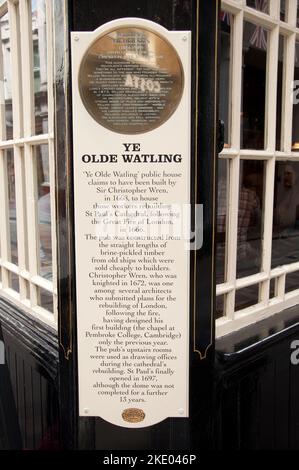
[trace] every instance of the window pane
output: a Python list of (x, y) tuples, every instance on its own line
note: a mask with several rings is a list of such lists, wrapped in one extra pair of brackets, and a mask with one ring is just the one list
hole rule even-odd
[(22, 175), (23, 195), (24, 195), (23, 200), (23, 204), (24, 216), (23, 220), (24, 226), (24, 236), (25, 248), (24, 246), (25, 254), (25, 269), (29, 271), (28, 246), (28, 234), (27, 215), (27, 211), (26, 190), (26, 182), (25, 163), (24, 148), (20, 148), (21, 158), (21, 171)]
[(46, 18), (46, 4), (45, 0), (32, 0), (32, 38), (33, 42), (34, 92), (35, 114), (35, 133), (39, 134), (48, 133), (48, 97), (47, 88), (48, 84), (47, 73), (47, 41)]
[(276, 139), (276, 150), (283, 150), (282, 145), (281, 139), (282, 131), (281, 125), (282, 121), (282, 102), (283, 80), (284, 58), (284, 51), (285, 39), (282, 35), (279, 38), (279, 46), (278, 67), (278, 71), (277, 94), (277, 116)]
[(218, 202), (217, 225), (217, 236), (216, 269), (216, 280), (217, 284), (225, 282), (226, 278), (225, 274), (226, 266), (226, 237), (227, 217), (227, 213), (228, 175), (228, 171), (229, 161), (227, 160), (219, 159), (218, 164)]
[(52, 313), (54, 312), (53, 303), (53, 295), (45, 290), (41, 288), (39, 288), (38, 291), (38, 305), (43, 308)]
[(225, 12), (221, 12), (221, 34), (220, 38), (221, 44), (220, 65), (219, 104), (219, 117), (224, 122), (225, 128), (225, 133), (224, 138), (226, 147), (230, 146), (230, 131), (231, 123), (230, 119), (231, 109), (231, 94), (230, 83), (231, 61), (231, 36), (233, 16), (230, 14)]
[(9, 140), (13, 138), (13, 123), (12, 100), (12, 76), (11, 53), (10, 30), (8, 12), (0, 20), (2, 51), (3, 75), (1, 78), (3, 81), (4, 92), (4, 97), (5, 103), (3, 115), (4, 121), (3, 131), (4, 133), (4, 140)]
[(241, 129), (241, 147), (251, 149), (265, 149), (265, 107), (266, 85), (267, 51), (268, 31), (262, 27), (246, 22), (244, 24), (243, 49), (243, 69), (242, 98)]
[(269, 0), (247, 0), (247, 6), (248, 6), (255, 9), (267, 14), (269, 14)]
[(9, 284), (10, 288), (19, 293), (20, 288), (19, 287), (19, 278), (16, 274), (12, 273), (10, 273), (10, 280)]
[[(292, 148), (293, 150), (298, 152), (299, 150), (299, 104), (296, 104), (297, 99), (295, 102), (294, 100), (293, 111), (293, 125), (292, 144)], [(295, 61), (294, 80), (297, 81), (299, 80), (299, 42), (296, 42), (295, 55)], [(298, 100), (298, 93), (296, 97)], [(298, 89), (298, 86), (296, 86), (296, 89)]]
[(287, 20), (287, 16), (286, 7), (287, 3), (286, 0), (281, 0), (280, 5), (280, 17), (281, 21), (285, 21)]
[(270, 293), (269, 298), (272, 299), (276, 297), (277, 296), (276, 289), (277, 283), (277, 279), (271, 279), (270, 282)]
[(5, 152), (7, 165), (7, 171), (8, 193), (9, 215), (10, 241), (10, 248), (11, 252), (9, 261), (17, 265), (18, 263), (18, 257), (17, 234), (16, 206), (15, 180), (14, 157), (13, 150), (8, 148)]
[(274, 209), (273, 240), (272, 255), (272, 268), (299, 261), (299, 162), (288, 163), (280, 162), (276, 164), (275, 186)]
[(223, 295), (221, 296), (217, 296), (216, 299), (216, 319), (222, 318), (225, 315), (224, 310), (224, 304), (225, 296)]
[(238, 225), (238, 246), (237, 269), (237, 277), (239, 278), (254, 274), (259, 272), (261, 267), (262, 245), (262, 214), (264, 194), (264, 161), (241, 161), (240, 172), (240, 185), (239, 202)]
[(36, 157), (37, 185), (38, 202), (37, 207), (38, 212), (37, 214), (38, 218), (39, 240), (39, 274), (43, 277), (52, 280), (52, 256), (51, 233), (51, 217), (50, 194), (49, 163), (48, 145), (40, 145), (35, 147)]
[(258, 284), (242, 289), (236, 291), (235, 310), (236, 312), (247, 308), (257, 304), (259, 301), (259, 286)]
[(286, 293), (291, 292), (295, 290), (299, 289), (299, 272), (297, 271), (286, 276), (286, 286), (285, 291)]

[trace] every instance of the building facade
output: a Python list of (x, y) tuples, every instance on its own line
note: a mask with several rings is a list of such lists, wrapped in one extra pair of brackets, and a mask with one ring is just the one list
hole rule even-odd
[[(299, 56), (299, 3), (295, 0), (219, 0), (115, 1), (101, 7), (97, 1), (8, 0), (0, 2), (0, 86), (1, 90), (0, 127), (0, 344), (5, 346), (5, 356), (0, 373), (0, 448), (51, 449), (157, 449), (299, 449), (299, 407), (298, 402), (299, 368), (293, 355), (299, 336), (299, 108), (298, 102)], [(202, 203), (204, 208), (203, 246), (196, 255), (191, 254), (191, 274), (195, 295), (191, 302), (191, 339), (196, 347), (190, 347), (190, 420), (174, 420), (140, 431), (119, 429), (97, 418), (79, 418), (77, 384), (76, 291), (85, 287), (76, 285), (74, 253), (74, 212), (73, 194), (71, 72), (70, 31), (92, 31), (106, 22), (123, 17), (147, 18), (171, 30), (190, 30), (192, 34), (192, 103), (190, 111), (192, 123), (192, 169), (199, 177), (192, 203)]]

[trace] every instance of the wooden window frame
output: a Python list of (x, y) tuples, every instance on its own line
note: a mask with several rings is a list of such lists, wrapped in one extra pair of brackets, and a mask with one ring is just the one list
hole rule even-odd
[[(12, 99), (14, 126), (12, 140), (6, 140), (3, 131), (3, 106), (0, 115), (0, 199), (5, 207), (7, 199), (7, 185), (5, 165), (5, 150), (12, 148), (14, 152), (18, 249), (18, 265), (11, 264), (9, 253), (9, 219), (7, 207), (2, 212), (0, 227), (0, 240), (1, 244), (0, 261), (0, 268), (2, 272), (2, 282), (0, 282), (0, 295), (12, 301), (27, 313), (53, 328), (57, 329), (57, 285), (55, 190), (54, 100), (54, 72), (53, 27), (53, 4), (52, 0), (46, 0), (47, 36), (48, 122), (48, 133), (36, 136), (35, 129), (34, 95), (33, 54), (31, 20), (31, 2), (27, 0), (8, 0), (0, 6), (0, 18), (8, 12), (11, 38)], [(49, 153), (50, 200), (51, 212), (51, 232), (53, 275), (52, 281), (43, 278), (39, 273), (38, 264), (38, 219), (36, 199), (37, 185), (35, 174), (35, 149), (37, 145), (48, 145)], [(53, 296), (53, 313), (40, 306), (38, 296), (39, 288)], [(10, 288), (9, 280), (10, 272), (19, 277), (20, 292), (16, 292)], [(28, 255), (28, 266), (26, 266), (26, 251)], [(24, 179), (22, 165), (26, 171)], [(27, 289), (29, 285), (29, 300), (27, 296)]]

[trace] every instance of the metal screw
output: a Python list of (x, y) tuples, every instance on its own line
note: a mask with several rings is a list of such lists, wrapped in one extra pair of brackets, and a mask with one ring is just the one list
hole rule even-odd
[(75, 36), (74, 39), (76, 42), (79, 41), (79, 36)]
[(178, 410), (178, 413), (181, 415), (185, 414), (184, 413), (184, 408), (183, 410), (182, 408)]
[(88, 414), (89, 413), (89, 409), (87, 408), (85, 408), (84, 411), (85, 414)]
[(187, 41), (187, 37), (185, 35), (183, 38), (184, 43), (185, 42)]

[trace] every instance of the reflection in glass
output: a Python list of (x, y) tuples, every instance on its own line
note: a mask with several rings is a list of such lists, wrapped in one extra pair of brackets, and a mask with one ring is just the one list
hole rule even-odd
[(48, 97), (47, 88), (48, 84), (47, 73), (47, 39), (46, 16), (46, 0), (32, 0), (32, 30), (33, 52), (33, 56), (34, 92), (35, 114), (35, 133), (39, 134), (48, 133)]
[(10, 261), (17, 265), (18, 263), (18, 254), (17, 231), (16, 208), (15, 176), (14, 159), (13, 149), (8, 149), (5, 151), (7, 166), (7, 177), (8, 193), (9, 215), (10, 239)]
[(222, 318), (225, 314), (224, 313), (224, 302), (225, 296), (223, 295), (221, 296), (217, 296), (216, 299), (216, 319)]
[(299, 162), (279, 162), (276, 166), (275, 185), (274, 208), (273, 235), (272, 258), (272, 268), (299, 261)]
[(287, 14), (286, 7), (288, 2), (285, 1), (287, 0), (281, 0), (280, 3), (280, 20), (283, 21), (287, 21)]
[(247, 0), (247, 6), (248, 6), (262, 12), (266, 14), (269, 14), (269, 0)]
[[(24, 197), (23, 204), (23, 212), (24, 210), (23, 217), (24, 231), (23, 235), (25, 244), (24, 251), (25, 249), (25, 258), (24, 256), (25, 268), (27, 270), (29, 270), (29, 264), (28, 243), (28, 234), (27, 213), (27, 204), (26, 197)], [(24, 149), (23, 147), (18, 150), (21, 154), (22, 159), (21, 157), (20, 161), (22, 178), (23, 194), (26, 194), (26, 183), (25, 162)]]
[[(292, 150), (296, 151), (297, 153), (299, 150), (299, 103), (297, 103), (298, 99), (298, 93), (294, 93), (293, 114), (293, 121), (292, 144)], [(295, 63), (294, 76), (294, 80), (297, 81), (299, 80), (299, 42), (296, 42), (295, 53)], [(297, 91), (298, 90), (298, 86), (295, 82), (294, 87)]]
[(225, 283), (226, 257), (226, 239), (227, 217), (227, 203), (228, 181), (228, 171), (229, 161), (227, 160), (219, 159), (218, 164), (218, 201), (217, 224), (217, 236), (216, 259), (216, 280), (217, 284)]
[(267, 53), (268, 31), (262, 27), (246, 22), (244, 24), (243, 49), (243, 70), (242, 93), (241, 130), (241, 147), (249, 149), (265, 149), (265, 107), (266, 85)]
[(277, 287), (277, 278), (276, 280), (275, 278), (270, 280), (270, 291), (269, 298), (272, 299), (276, 297), (277, 295), (277, 291), (276, 293)]
[(48, 311), (52, 313), (54, 312), (53, 299), (53, 295), (45, 290), (41, 288), (39, 288), (38, 291), (38, 305)]
[(236, 291), (235, 306), (235, 311), (237, 312), (244, 309), (248, 308), (259, 303), (259, 285), (257, 284), (252, 286), (241, 289)]
[(25, 284), (25, 291), (26, 299), (30, 299), (30, 285), (28, 281), (23, 281)]
[(230, 95), (231, 91), (230, 84), (231, 62), (231, 36), (233, 16), (229, 13), (222, 11), (221, 14), (221, 25), (220, 48), (221, 46), (220, 61), (219, 104), (219, 117), (224, 122), (225, 128), (224, 140), (225, 142), (225, 147), (230, 147), (230, 131), (231, 123), (230, 119), (231, 107), (231, 97)]
[(1, 80), (2, 81), (1, 85), (4, 89), (4, 98), (5, 102), (4, 109), (4, 120), (5, 124), (3, 128), (4, 133), (3, 140), (11, 140), (13, 137), (13, 122), (12, 99), (12, 75), (11, 52), (10, 32), (9, 17), (7, 12), (0, 20), (1, 40), (2, 46), (1, 50), (2, 56), (3, 70)]
[(50, 193), (49, 161), (48, 145), (44, 144), (44, 145), (35, 146), (37, 183), (37, 192), (38, 196), (37, 211), (39, 235), (39, 274), (43, 277), (49, 280), (52, 280), (52, 260), (51, 227), (51, 216)]
[(284, 36), (279, 35), (279, 42), (278, 65), (278, 70), (277, 93), (277, 108), (276, 139), (276, 150), (283, 150), (282, 141), (281, 139), (282, 135), (282, 126), (281, 128), (282, 120), (282, 102), (283, 80), (284, 58), (284, 50), (285, 40)]
[(264, 161), (241, 161), (240, 172), (239, 212), (238, 213), (238, 241), (237, 274), (237, 278), (248, 276), (259, 272), (261, 267), (262, 253), (262, 216), (264, 193)]
[(293, 291), (299, 289), (299, 273), (298, 271), (287, 275), (286, 278), (286, 283), (285, 292), (288, 293)]
[(11, 289), (18, 293), (19, 293), (20, 289), (19, 282), (19, 277), (14, 273), (10, 273), (9, 286)]

